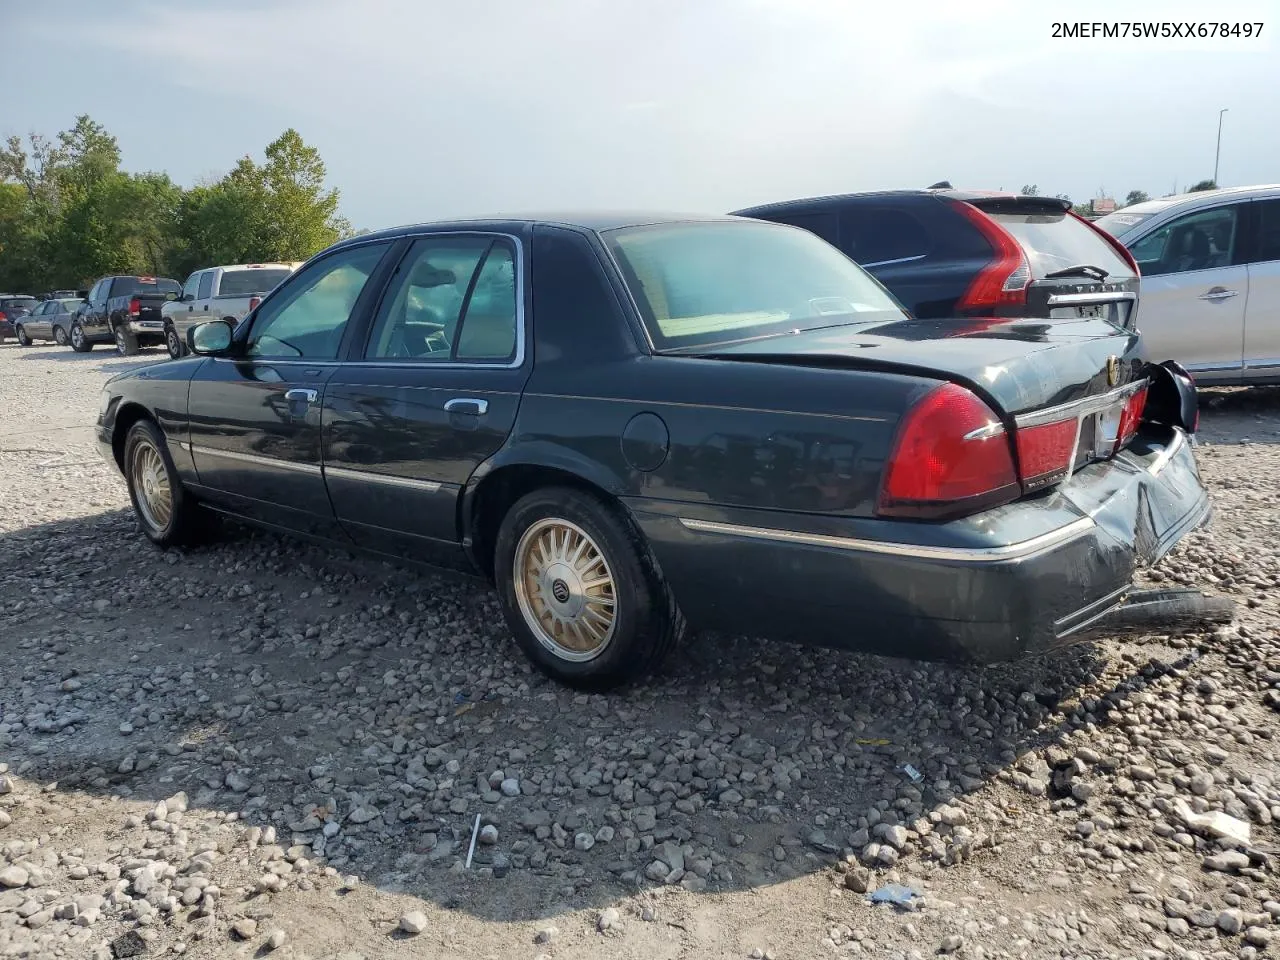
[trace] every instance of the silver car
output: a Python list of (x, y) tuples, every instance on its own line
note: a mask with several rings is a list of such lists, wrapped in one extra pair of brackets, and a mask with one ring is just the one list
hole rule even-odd
[(1150, 355), (1179, 360), (1200, 384), (1255, 384), (1280, 382), (1280, 184), (1215, 190), (1164, 198), (1126, 207), (1094, 222), (1123, 242), (1138, 263), (1142, 274), (1140, 325)]

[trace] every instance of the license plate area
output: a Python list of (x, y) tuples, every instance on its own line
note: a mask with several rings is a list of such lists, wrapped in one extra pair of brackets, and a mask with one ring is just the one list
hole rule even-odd
[(1052, 307), (1049, 311), (1049, 319), (1101, 319), (1121, 327), (1127, 324), (1132, 304), (1130, 300), (1117, 301)]
[(1073, 464), (1073, 472), (1093, 462), (1111, 457), (1115, 451), (1125, 404), (1121, 401), (1101, 411), (1081, 416), (1076, 455)]

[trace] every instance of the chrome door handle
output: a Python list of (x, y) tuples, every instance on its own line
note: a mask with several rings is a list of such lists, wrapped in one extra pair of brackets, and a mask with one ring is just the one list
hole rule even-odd
[(1225, 288), (1214, 288), (1199, 297), (1199, 299), (1209, 301), (1218, 301), (1228, 299), (1238, 295), (1238, 291), (1224, 289)]
[(315, 389), (301, 388), (295, 388), (288, 390), (285, 394), (286, 400), (292, 403), (299, 402), (304, 402), (308, 404), (315, 403), (318, 397), (318, 393)]
[(483, 399), (469, 398), (454, 398), (444, 403), (444, 410), (450, 413), (469, 414), (479, 416), (486, 415), (488, 408), (488, 401)]

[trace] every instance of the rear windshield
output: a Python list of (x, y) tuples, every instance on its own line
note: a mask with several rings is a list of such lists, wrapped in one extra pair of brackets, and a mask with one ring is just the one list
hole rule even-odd
[(125, 277), (114, 279), (111, 296), (136, 296), (174, 293), (181, 294), (181, 285), (169, 278), (144, 277)]
[(249, 269), (223, 272), (219, 288), (219, 296), (246, 296), (259, 295), (268, 292), (291, 274), (287, 269)]
[(841, 252), (813, 234), (799, 228), (744, 220), (671, 223), (609, 231), (603, 235), (622, 270), (657, 349), (694, 348), (812, 329), (858, 323), (906, 319), (899, 305), (877, 281)]
[(1033, 275), (1040, 277), (1052, 272), (1083, 265), (1096, 266), (1107, 272), (1109, 279), (1133, 278), (1136, 274), (1124, 258), (1104, 237), (1100, 236), (1087, 224), (1065, 213), (1014, 214), (1001, 212), (989, 214), (1018, 239), (1027, 254)]
[(1151, 213), (1133, 213), (1122, 211), (1118, 211), (1095, 220), (1094, 225), (1106, 231), (1113, 236), (1119, 238), (1132, 231), (1139, 225), (1155, 215)]
[(11, 298), (0, 300), (0, 309), (9, 310), (24, 310), (29, 311), (33, 309), (38, 305), (39, 301), (32, 297), (25, 297), (23, 298)]

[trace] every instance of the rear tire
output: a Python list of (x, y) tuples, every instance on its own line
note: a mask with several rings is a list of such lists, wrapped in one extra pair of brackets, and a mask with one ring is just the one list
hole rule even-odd
[(184, 488), (168, 450), (167, 443), (158, 427), (151, 420), (140, 420), (129, 429), (124, 446), (123, 471), (136, 517), (145, 535), (157, 545), (164, 547), (195, 543), (208, 538), (214, 526), (214, 518), (194, 501)]
[(117, 352), (122, 356), (135, 356), (139, 351), (139, 345), (137, 337), (122, 324), (115, 326), (114, 335)]
[(175, 329), (171, 324), (165, 327), (165, 344), (171, 358), (175, 360), (182, 358), (185, 353), (184, 346), (177, 334)]
[(53, 328), (53, 336), (55, 343), (61, 346), (67, 346), (69, 342), (67, 335), (61, 325)]
[(15, 330), (15, 335), (20, 346), (27, 347), (31, 346), (33, 342), (26, 332), (24, 327), (18, 325)]
[(684, 633), (685, 621), (643, 535), (621, 507), (574, 488), (558, 487), (534, 491), (519, 500), (505, 515), (496, 538), (494, 570), (503, 616), (524, 654), (545, 674), (569, 686), (601, 691), (641, 678), (660, 664)]
[(89, 341), (84, 333), (82, 326), (78, 323), (74, 323), (71, 328), (70, 335), (70, 344), (74, 352), (82, 353), (86, 353), (92, 350), (94, 345)]

